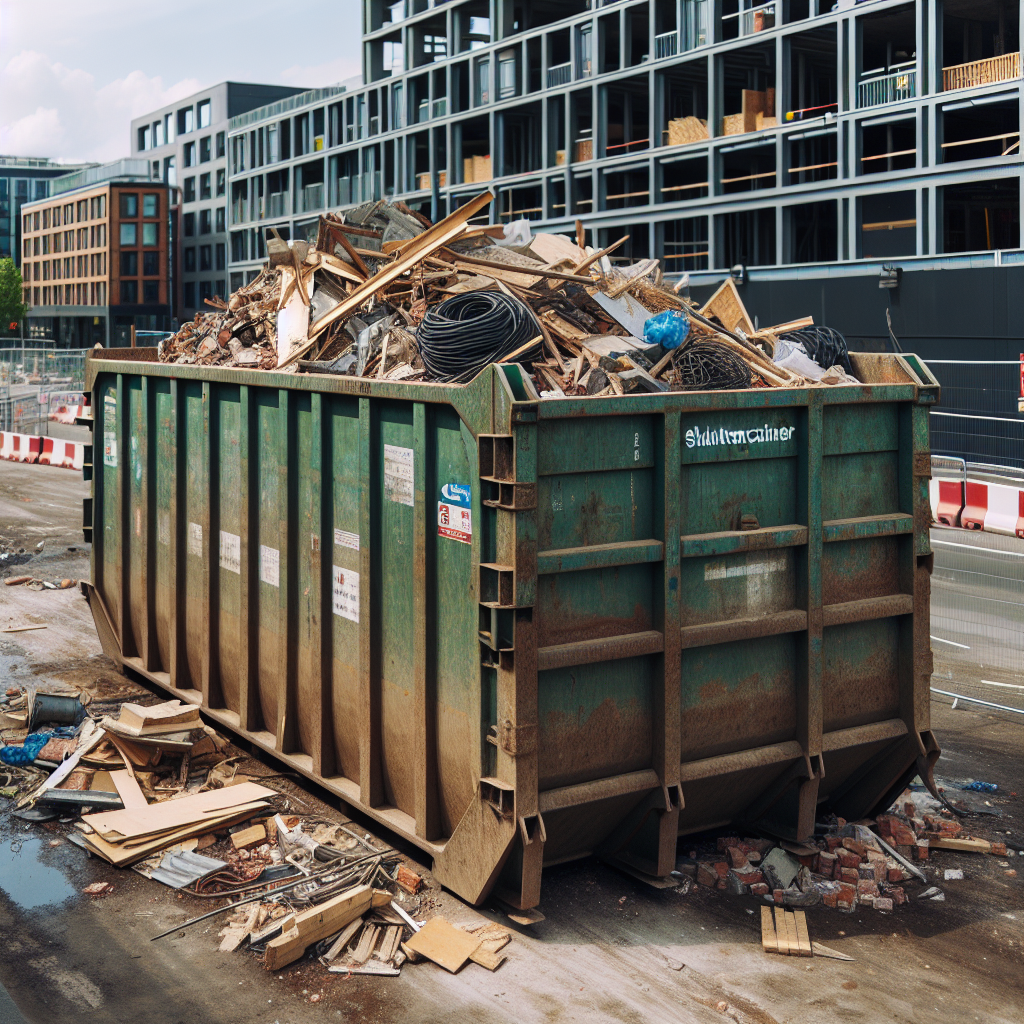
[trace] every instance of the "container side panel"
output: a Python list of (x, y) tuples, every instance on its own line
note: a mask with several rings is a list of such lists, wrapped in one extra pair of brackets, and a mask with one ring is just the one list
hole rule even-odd
[(824, 732), (862, 725), (899, 717), (899, 620), (895, 617), (830, 627), (823, 631), (823, 675), (822, 688)]
[(822, 579), (822, 601), (826, 605), (897, 594), (903, 591), (900, 581), (900, 551), (906, 540), (899, 537), (882, 537), (825, 544), (823, 550)]
[(640, 469), (653, 467), (655, 458), (654, 431), (657, 418), (652, 416), (626, 415), (617, 417), (589, 416), (546, 421), (537, 454), (537, 476), (581, 473), (628, 468)]
[(775, 409), (741, 408), (718, 411), (684, 412), (681, 419), (683, 463), (719, 463), (795, 456), (808, 442), (801, 430), (802, 415), (799, 408), (784, 407)]
[[(434, 449), (432, 479), (423, 483), (435, 489), (426, 494), (427, 551), (433, 551), (434, 578), (427, 590), (435, 594), (436, 624), (428, 624), (428, 638), (434, 636), (434, 651), (428, 660), (427, 673), (434, 669), (436, 681), (436, 729), (437, 774), (441, 828), (445, 835), (451, 835), (473, 797), (480, 772), (481, 721), (480, 656), (477, 623), (477, 590), (474, 577), (472, 534), (478, 527), (479, 483), (475, 445), (452, 408), (439, 406), (434, 413)], [(453, 497), (462, 500), (468, 494), (471, 504), (468, 524), (461, 513), (462, 506), (448, 504)], [(468, 525), (470, 532), (466, 537), (463, 527)]]
[(536, 611), (540, 615), (537, 627), (539, 647), (543, 647), (635, 633), (654, 629), (653, 600), (655, 577), (660, 577), (660, 566), (640, 564), (545, 575), (538, 578)]
[(538, 548), (543, 551), (616, 543), (652, 537), (654, 516), (653, 475), (651, 469), (635, 469), (631, 464), (628, 469), (541, 477), (538, 482)]
[(146, 577), (148, 531), (145, 527), (150, 508), (145, 491), (146, 476), (145, 469), (149, 436), (144, 398), (143, 377), (125, 378), (122, 393), (126, 408), (121, 412), (125, 417), (125, 428), (127, 433), (128, 489), (127, 493), (129, 534), (128, 541), (128, 599), (127, 620), (138, 651), (145, 636), (147, 608)]
[(156, 445), (154, 464), (155, 480), (150, 493), (156, 504), (155, 524), (156, 535), (151, 543), (155, 543), (155, 563), (156, 577), (153, 589), (155, 604), (155, 618), (157, 649), (160, 670), (170, 671), (171, 664), (170, 645), (170, 628), (173, 621), (173, 608), (176, 598), (172, 556), (172, 535), (176, 524), (172, 524), (172, 498), (176, 468), (176, 428), (169, 380), (153, 379), (150, 383), (151, 399), (156, 405), (156, 437), (150, 442)]
[(280, 677), (283, 660), (282, 644), (285, 633), (283, 594), (286, 590), (282, 567), (281, 476), (280, 469), (281, 419), (282, 413), (277, 390), (260, 388), (251, 390), (255, 406), (255, 431), (256, 451), (249, 455), (256, 460), (256, 478), (258, 523), (250, 525), (249, 535), (259, 546), (257, 557), (258, 573), (254, 588), (258, 604), (258, 640), (257, 663), (259, 701), (263, 728), (276, 735), (278, 717), (282, 709), (279, 698), (284, 688)]
[(379, 618), (376, 630), (380, 645), (381, 761), (386, 801), (414, 816), (414, 764), (415, 738), (413, 650), (414, 646), (413, 586), (414, 568), (414, 517), (415, 487), (423, 484), (413, 480), (413, 412), (411, 403), (381, 402), (375, 410), (378, 417), (380, 448), (376, 454), (379, 470), (380, 544), (378, 554), (379, 577), (371, 582), (379, 597), (372, 603)]
[(683, 650), (681, 672), (681, 738), (682, 762), (687, 762), (794, 739), (797, 722), (795, 699), (799, 632)]
[(681, 565), (682, 625), (686, 626), (727, 621), (740, 618), (753, 618), (790, 610), (796, 607), (796, 561), (793, 549), (745, 552), (714, 558), (684, 558)]
[(324, 480), (323, 493), (332, 503), (333, 536), (323, 538), (327, 549), (332, 551), (332, 613), (331, 618), (332, 654), (332, 697), (335, 745), (339, 773), (352, 780), (359, 779), (359, 623), (351, 617), (352, 605), (345, 605), (348, 616), (341, 614), (342, 608), (333, 601), (333, 586), (339, 574), (348, 581), (359, 571), (362, 539), (359, 533), (359, 504), (361, 488), (368, 483), (360, 480), (359, 469), (359, 415), (358, 400), (352, 397), (334, 396), (325, 404), (331, 453), (331, 482)]
[(241, 550), (242, 480), (240, 449), (240, 403), (238, 386), (217, 384), (211, 388), (211, 412), (214, 417), (213, 442), (216, 452), (216, 472), (214, 488), (217, 501), (216, 537), (210, 536), (211, 552), (218, 551), (216, 578), (218, 583), (213, 592), (217, 607), (215, 613), (218, 619), (219, 663), (218, 671), (225, 708), (237, 713), (239, 708), (241, 570), (243, 554)]
[(900, 511), (898, 484), (899, 457), (895, 450), (830, 456), (823, 459), (822, 474), (822, 517), (824, 521), (892, 514)]
[(894, 402), (873, 402), (850, 405), (825, 405), (823, 412), (823, 454), (828, 457), (834, 455), (899, 450), (898, 414), (899, 406)]
[(297, 571), (297, 701), (298, 749), (312, 756), (317, 733), (315, 725), (320, 713), (321, 685), (318, 668), (319, 651), (315, 649), (321, 615), (319, 582), (320, 552), (321, 547), (318, 472), (313, 459), (315, 425), (313, 421), (312, 400), (309, 394), (294, 394), (291, 399), (294, 418), (295, 447), (294, 471), (297, 507), (296, 524), (296, 546), (292, 553)]
[(797, 460), (793, 458), (758, 458), (738, 462), (730, 461), (716, 463), (700, 462), (684, 466), (682, 476), (681, 519), (684, 536), (740, 529), (743, 516), (754, 515), (761, 528), (800, 523), (804, 517), (797, 511)]
[(646, 656), (539, 672), (538, 680), (539, 736), (539, 774), (541, 790), (575, 784), (651, 767), (653, 706), (652, 699), (654, 658)]
[(186, 446), (186, 467), (184, 514), (185, 578), (186, 599), (184, 604), (186, 624), (185, 642), (188, 681), (177, 680), (178, 688), (200, 689), (204, 652), (211, 641), (212, 624), (208, 616), (205, 588), (209, 555), (217, 552), (217, 542), (210, 539), (209, 447), (204, 424), (203, 384), (196, 380), (184, 380), (179, 383), (179, 394), (183, 396), (185, 410), (183, 435), (178, 442)]
[(118, 583), (121, 561), (127, 554), (118, 516), (118, 497), (120, 490), (119, 462), (125, 455), (118, 449), (124, 444), (117, 432), (117, 394), (116, 381), (113, 376), (104, 375), (96, 391), (99, 407), (94, 415), (102, 417), (102, 437), (94, 441), (97, 459), (102, 458), (100, 469), (102, 476), (101, 487), (97, 488), (101, 497), (99, 525), (102, 530), (102, 557), (99, 564), (99, 577), (96, 581), (116, 626), (121, 620), (120, 588)]

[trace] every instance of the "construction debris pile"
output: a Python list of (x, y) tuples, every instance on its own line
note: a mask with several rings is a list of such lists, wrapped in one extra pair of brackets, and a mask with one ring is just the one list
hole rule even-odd
[[(811, 907), (819, 904), (849, 912), (860, 906), (887, 912), (908, 901), (907, 884), (924, 885), (917, 898), (943, 900), (944, 894), (921, 869), (934, 849), (984, 853), (1005, 857), (1014, 853), (1003, 843), (969, 837), (961, 823), (954, 818), (948, 801), (939, 802), (926, 794), (908, 788), (890, 810), (869, 824), (849, 823), (838, 817), (818, 829), (812, 843), (789, 843), (757, 838), (719, 837), (713, 846), (695, 849), (677, 863), (676, 874), (688, 888), (691, 883), (737, 894), (751, 894), (779, 907)], [(946, 878), (963, 877), (954, 870)]]
[(401, 202), (379, 201), (320, 218), (316, 241), (268, 239), (268, 260), (259, 276), (228, 299), (205, 300), (210, 307), (158, 347), (161, 362), (333, 374), (402, 382), (467, 383), (492, 362), (517, 362), (526, 367), (540, 398), (855, 383), (843, 337), (806, 319), (756, 331), (731, 279), (700, 309), (664, 280), (659, 260), (645, 259), (627, 266), (613, 265), (611, 256), (630, 236), (597, 251), (587, 247), (580, 223), (575, 240), (560, 234), (532, 234), (526, 221), (503, 226), (471, 225), (494, 197), (487, 191), (435, 225)]
[[(214, 909), (177, 924), (154, 940), (224, 914), (220, 951), (250, 950), (268, 970), (278, 970), (312, 953), (329, 973), (397, 975), (404, 962), (428, 959), (454, 972), (470, 960), (492, 971), (502, 964), (511, 933), (491, 923), (464, 930), (428, 913), (432, 900), (423, 880), (393, 848), (371, 838), (348, 821), (291, 813), (291, 798), (242, 772), (226, 741), (200, 720), (198, 707), (174, 700), (146, 705), (117, 701), (83, 703), (79, 696), (24, 692), (13, 688), (1, 697), (5, 746), (0, 747), (0, 794), (16, 803), (15, 817), (35, 823), (77, 819), (66, 839), (117, 868), (129, 868), (184, 895), (214, 903)], [(99, 898), (117, 889), (115, 883), (101, 880), (86, 887), (84, 893)]]

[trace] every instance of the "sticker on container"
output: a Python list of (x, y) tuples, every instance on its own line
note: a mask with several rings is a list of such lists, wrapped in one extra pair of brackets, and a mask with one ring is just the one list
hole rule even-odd
[(468, 485), (449, 483), (441, 486), (438, 504), (438, 535), (469, 544), (472, 540), (471, 492)]
[(201, 558), (203, 554), (203, 529), (201, 524), (190, 522), (188, 534), (188, 553)]
[(170, 516), (168, 511), (164, 510), (158, 512), (158, 516), (157, 520), (158, 526), (158, 542), (165, 545), (170, 545)]
[(135, 534), (137, 537), (141, 537), (142, 527), (142, 512), (141, 508), (135, 508)]
[(103, 456), (104, 466), (117, 467), (116, 405), (116, 397), (107, 394), (104, 399), (103, 428), (103, 437), (104, 441)]
[(240, 544), (240, 537), (224, 531), (220, 531), (220, 566), (229, 571), (240, 574), (241, 567)]
[(335, 545), (349, 548), (356, 551), (360, 551), (360, 539), (358, 534), (346, 531), (334, 529), (334, 541)]
[(385, 444), (383, 473), (384, 481), (384, 493), (387, 500), (410, 506), (414, 506), (414, 450)]
[(710, 562), (705, 565), (705, 581), (721, 579), (761, 575), (777, 572), (784, 572), (787, 568), (787, 560), (783, 559), (774, 559), (753, 563), (728, 566), (720, 562)]
[(357, 623), (359, 622), (359, 573), (334, 565), (333, 570), (333, 613)]
[(260, 581), (279, 588), (279, 581), (280, 553), (278, 549), (261, 544), (260, 549)]

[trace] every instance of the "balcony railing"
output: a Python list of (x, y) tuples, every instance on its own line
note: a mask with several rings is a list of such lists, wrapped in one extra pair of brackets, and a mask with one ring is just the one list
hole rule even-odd
[(572, 73), (572, 68), (571, 61), (548, 69), (547, 80), (547, 84), (548, 88), (553, 88), (565, 85), (571, 81)]
[(279, 218), (286, 215), (288, 192), (271, 193), (267, 198), (266, 216), (269, 218)]
[(245, 223), (248, 218), (247, 213), (247, 204), (245, 200), (237, 200), (232, 206), (232, 224), (238, 224)]
[(943, 87), (945, 91), (964, 89), (1017, 79), (1021, 77), (1021, 68), (1020, 53), (1017, 52), (953, 66), (943, 69)]
[(655, 59), (662, 59), (674, 56), (678, 53), (678, 33), (674, 31), (655, 36)]
[(438, 118), (446, 116), (448, 111), (447, 97), (442, 97), (433, 101), (432, 106), (432, 115), (434, 118)]
[(916, 97), (916, 66), (908, 65), (903, 69), (899, 69), (884, 75), (875, 76), (858, 82), (858, 107), (867, 107), (896, 102)]
[(298, 213), (306, 213), (318, 211), (324, 209), (324, 187), (323, 183), (316, 183), (304, 187), (298, 197), (298, 206), (301, 207), (295, 211)]

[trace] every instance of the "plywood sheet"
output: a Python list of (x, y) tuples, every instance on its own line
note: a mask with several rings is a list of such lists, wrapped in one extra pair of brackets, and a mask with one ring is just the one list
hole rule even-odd
[(410, 948), (433, 961), (453, 973), (457, 972), (477, 950), (481, 944), (481, 940), (475, 936), (456, 928), (442, 917), (436, 917), (429, 921), (415, 934), (406, 943)]

